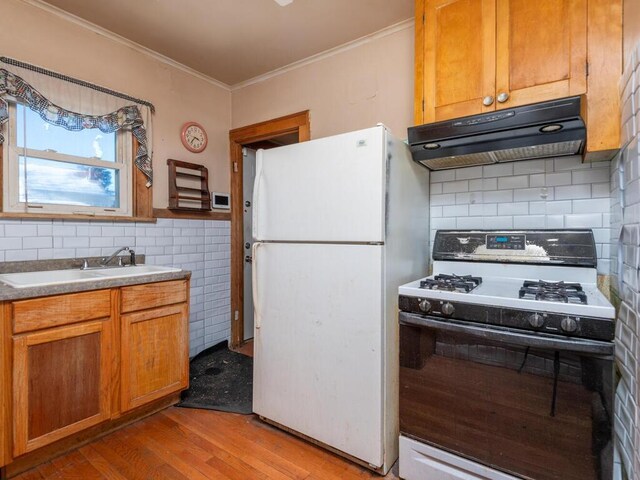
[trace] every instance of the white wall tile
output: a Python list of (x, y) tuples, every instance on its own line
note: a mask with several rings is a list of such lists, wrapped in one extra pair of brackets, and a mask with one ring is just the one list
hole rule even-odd
[(586, 199), (591, 198), (591, 184), (586, 184), (584, 185), (560, 186), (555, 188), (555, 200), (576, 199)]
[(456, 180), (461, 180), (478, 179), (483, 177), (483, 171), (482, 166), (475, 166), (477, 167), (462, 168), (454, 170), (455, 172), (455, 176)]
[(430, 176), (431, 182), (435, 183), (449, 181), (455, 181), (455, 170), (442, 170), (440, 171), (433, 171)]
[(576, 171), (571, 172), (572, 180), (573, 184), (599, 183), (608, 182), (609, 178), (609, 168), (591, 168), (593, 169)]
[(514, 176), (504, 177), (498, 178), (498, 189), (501, 190), (510, 189), (529, 188), (529, 177), (526, 175), (522, 175), (520, 176)]
[(494, 177), (513, 176), (513, 163), (508, 163), (506, 164), (499, 164), (483, 166), (483, 177)]
[(467, 192), (469, 189), (469, 183), (466, 179), (461, 181), (447, 182), (443, 183), (443, 193), (450, 193)]
[[(126, 245), (135, 248), (137, 253), (146, 255), (146, 263), (175, 266), (192, 271), (190, 327), (190, 355), (194, 355), (208, 347), (229, 338), (230, 330), (230, 222), (216, 221), (159, 219), (157, 224), (120, 224), (116, 222), (100, 222), (40, 221), (0, 220), (0, 261), (11, 261), (62, 258), (78, 258), (111, 254), (115, 248)], [(206, 250), (211, 251), (215, 259), (205, 260)], [(459, 211), (464, 211), (465, 206), (461, 206)]]
[(502, 203), (498, 204), (498, 215), (524, 215), (529, 213), (529, 202), (518, 202), (516, 203)]

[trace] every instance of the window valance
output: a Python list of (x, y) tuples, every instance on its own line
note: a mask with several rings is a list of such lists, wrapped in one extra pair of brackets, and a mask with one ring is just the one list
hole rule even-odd
[[(95, 95), (107, 96), (94, 91), (82, 92), (85, 98), (88, 94), (90, 99), (84, 98), (69, 101), (69, 108), (64, 108), (58, 104), (65, 100), (65, 92), (60, 95), (60, 88), (56, 89), (60, 100), (56, 103), (51, 97), (47, 98), (35, 87), (20, 76), (5, 69), (0, 69), (0, 144), (4, 142), (3, 129), (9, 118), (7, 99), (12, 99), (20, 102), (35, 112), (45, 121), (72, 131), (77, 131), (85, 129), (98, 129), (105, 133), (111, 133), (124, 128), (129, 128), (139, 143), (135, 156), (135, 165), (148, 179), (149, 187), (153, 179), (149, 134), (140, 107), (136, 105), (123, 105), (108, 113), (102, 113), (96, 114), (96, 109), (103, 108), (107, 103), (103, 100), (95, 102)], [(150, 110), (144, 115), (150, 120)], [(84, 88), (73, 85), (76, 90)], [(84, 109), (87, 113), (78, 113)]]

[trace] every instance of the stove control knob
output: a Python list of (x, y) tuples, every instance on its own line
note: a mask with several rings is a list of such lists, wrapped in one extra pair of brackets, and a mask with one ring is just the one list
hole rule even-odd
[(543, 316), (538, 313), (536, 313), (528, 319), (530, 325), (535, 328), (539, 328), (543, 326), (544, 324), (544, 320)]
[(447, 316), (451, 316), (454, 313), (455, 309), (453, 305), (450, 303), (448, 302), (443, 304), (441, 310), (443, 314)]
[(431, 303), (426, 299), (421, 299), (418, 305), (420, 310), (425, 313), (428, 313), (431, 309)]
[(575, 319), (569, 317), (565, 317), (561, 322), (561, 326), (562, 330), (569, 333), (573, 332), (577, 330), (577, 323)]

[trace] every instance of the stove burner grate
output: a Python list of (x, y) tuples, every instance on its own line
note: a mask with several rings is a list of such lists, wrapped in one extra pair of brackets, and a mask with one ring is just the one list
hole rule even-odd
[(563, 281), (555, 282), (551, 282), (541, 280), (537, 281), (525, 281), (519, 292), (519, 298), (534, 300), (562, 302), (566, 303), (587, 304), (587, 297), (579, 283), (567, 283)]
[(435, 290), (456, 291), (463, 293), (468, 293), (478, 286), (482, 281), (482, 277), (474, 277), (470, 275), (465, 275), (461, 276), (453, 274), (453, 275), (440, 274), (431, 279), (425, 279), (420, 282), (420, 288)]

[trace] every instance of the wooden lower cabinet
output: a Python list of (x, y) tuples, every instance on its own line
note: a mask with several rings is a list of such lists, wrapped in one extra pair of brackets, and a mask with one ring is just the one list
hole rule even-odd
[(124, 412), (174, 392), (187, 388), (189, 374), (187, 304), (181, 303), (123, 315), (121, 319), (121, 407)]
[(13, 338), (13, 455), (18, 456), (97, 424), (110, 418), (111, 347), (112, 343), (111, 335), (112, 325), (111, 318), (102, 320), (20, 335)]
[[(188, 387), (188, 320), (189, 280), (180, 280), (17, 301), (0, 304), (0, 446), (0, 468), (15, 460), (42, 456), (42, 462), (64, 443), (67, 449), (75, 437), (87, 436), (88, 432), (119, 424), (117, 419), (131, 419), (166, 401), (171, 396)], [(137, 301), (131, 295), (147, 291), (160, 292), (171, 290), (171, 295), (155, 295), (153, 304), (142, 294)]]

